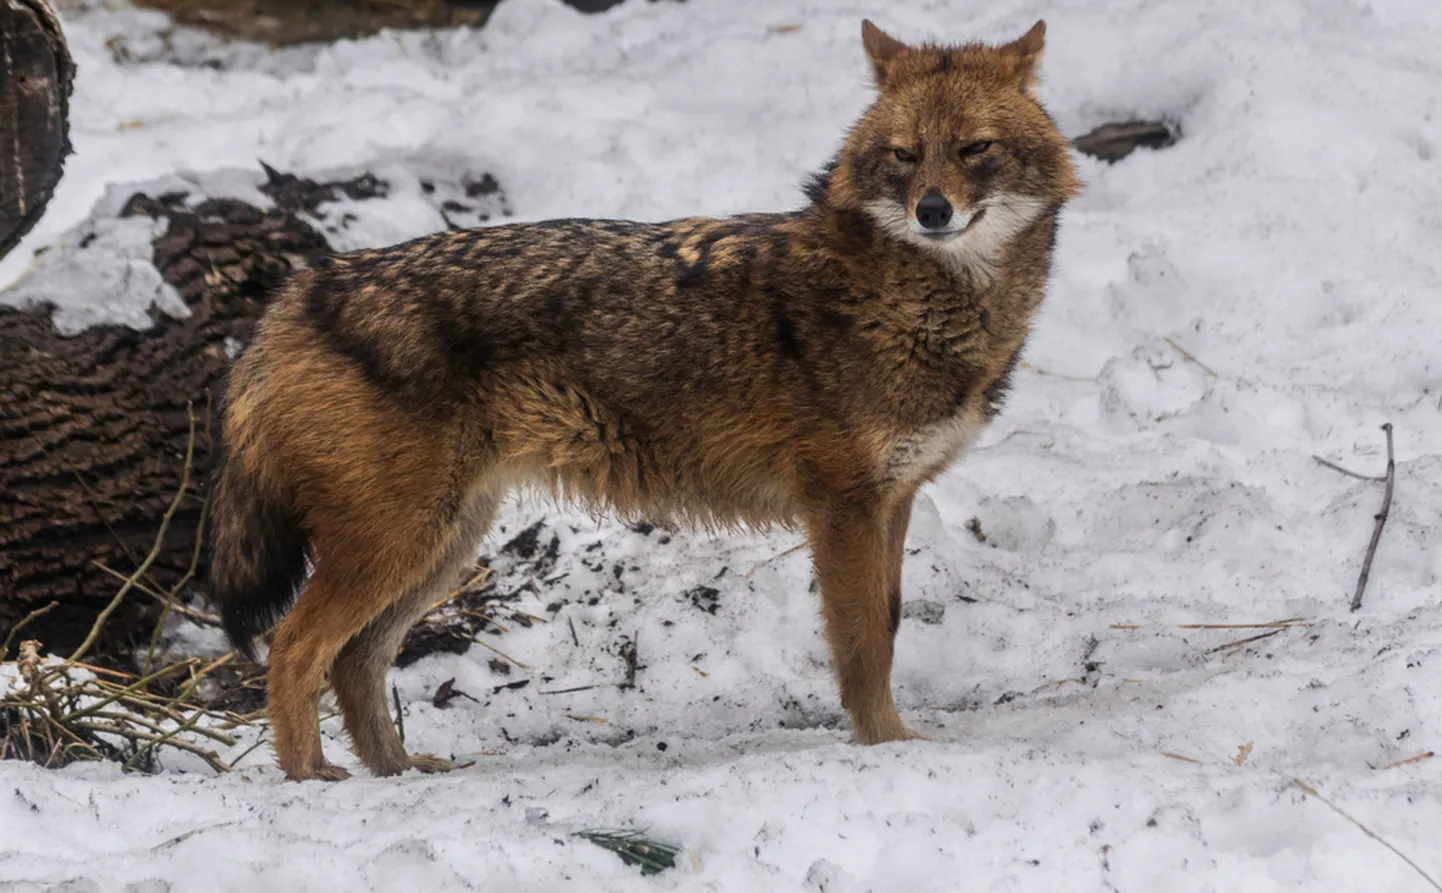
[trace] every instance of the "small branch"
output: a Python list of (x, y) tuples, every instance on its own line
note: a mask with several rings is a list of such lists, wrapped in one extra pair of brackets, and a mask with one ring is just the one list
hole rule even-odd
[(1162, 751), (1159, 752), (1161, 756), (1178, 761), (1201, 765), (1203, 761), (1172, 752)]
[(160, 554), (169, 524), (188, 490), (193, 463), (196, 424), (193, 407), (187, 403), (189, 431), (181, 481), (175, 496), (164, 514), (152, 549), (133, 574), (128, 578), (98, 617), (83, 642), (68, 658), (73, 662), (85, 654), (99, 637), (101, 629), (125, 596), (145, 574)]
[(1432, 877), (1404, 853), (1319, 793), (1316, 789), (1299, 779), (1294, 779), (1295, 785), (1306, 794), (1322, 802), (1338, 815), (1352, 824), (1369, 837), (1387, 848), (1400, 858), (1436, 890), (1442, 891), (1442, 884)]
[(127, 544), (118, 534), (106, 516), (101, 511), (93, 492), (84, 478), (64, 454), (52, 454), (38, 436), (31, 434), (32, 438), (43, 454), (54, 457), (64, 464), (74, 477), (84, 492), (91, 507), (97, 517), (106, 528), (128, 560), (134, 563), (135, 559)]
[(237, 743), (234, 737), (196, 725), (197, 717), (206, 716), (205, 711), (199, 709), (195, 715), (181, 723), (179, 728), (168, 730), (156, 723), (134, 714), (111, 711), (104, 711), (94, 714), (94, 718), (138, 725), (158, 735), (174, 734), (178, 732), (189, 731), (208, 738), (228, 747), (233, 747)]
[[(136, 730), (100, 722), (86, 721), (71, 724), (76, 728), (80, 728), (95, 733), (108, 734), (134, 742), (138, 745), (142, 742), (148, 743), (161, 741), (161, 737), (142, 733)], [(215, 771), (219, 774), (227, 772), (229, 767), (214, 753), (182, 739), (171, 737), (163, 741), (165, 745), (194, 754), (202, 759)]]
[(230, 762), (229, 769), (233, 771), (244, 758), (264, 744), (264, 733), (262, 732), (254, 743)]
[(145, 674), (150, 672), (164, 623), (168, 616), (171, 609), (171, 605), (167, 600), (152, 630), (145, 658), (141, 668), (141, 673)]
[(402, 708), (396, 684), (392, 683), (391, 691), (396, 717), (396, 724), (399, 737), (402, 744), (405, 743), (406, 738)]
[(117, 701), (124, 700), (127, 695), (144, 691), (144, 687), (156, 679), (188, 666), (194, 665), (192, 661), (186, 661), (163, 668), (137, 680), (129, 685), (116, 689), (113, 693), (99, 701), (67, 713), (58, 714), (58, 718), (67, 723), (92, 715)]
[[(159, 593), (144, 584), (137, 581), (134, 588), (147, 595), (164, 605), (170, 610), (183, 615), (196, 622), (212, 626), (221, 626), (221, 621), (218, 615), (186, 607), (177, 601)], [(99, 560), (92, 560), (91, 565), (99, 570), (112, 576), (123, 582), (129, 579), (126, 575), (111, 568)]]
[(1380, 769), (1390, 769), (1412, 764), (1433, 758), (1435, 754), (1433, 751), (1427, 751), (1415, 756), (1383, 765)]
[(228, 663), (236, 658), (237, 652), (231, 651), (203, 667), (198, 673), (193, 672), (192, 677), (184, 688), (172, 701), (186, 701), (193, 694), (201, 682), (215, 669)]
[(583, 685), (559, 690), (541, 691), (537, 693), (541, 695), (558, 695), (590, 690), (600, 687), (596, 685)]
[(1304, 618), (1291, 618), (1283, 620), (1260, 623), (1214, 624), (1183, 624), (1177, 625), (1177, 629), (1201, 629), (1220, 630), (1243, 629), (1272, 629), (1287, 628), (1306, 624)]
[(1235, 649), (1247, 644), (1266, 639), (1280, 634), (1283, 630), (1279, 628), (1268, 632), (1231, 642), (1208, 649), (1204, 653), (1209, 654), (1231, 649)]
[(1210, 377), (1217, 378), (1217, 373), (1170, 337), (1164, 337), (1164, 340), (1186, 359), (1198, 366), (1205, 373)]
[(471, 641), (484, 647), (498, 655), (507, 661), (522, 669), (530, 669), (527, 665), (513, 658), (477, 637), (472, 637)]
[(29, 613), (10, 630), (0, 648), (0, 660), (4, 659), (17, 635), (22, 629), (32, 621), (58, 606), (58, 602), (53, 601), (48, 604)]
[(1386, 436), (1387, 454), (1388, 458), (1385, 476), (1385, 489), (1381, 511), (1375, 517), (1375, 525), (1350, 608), (1353, 613), (1360, 609), (1365, 589), (1381, 535), (1389, 513), (1393, 497), (1395, 474), (1395, 463), (1393, 439), (1393, 425), (1389, 422), (1381, 426)]
[(1370, 482), (1383, 482), (1385, 477), (1365, 475), (1348, 469), (1326, 459), (1318, 455), (1311, 456), (1317, 463), (1348, 476), (1357, 479)]

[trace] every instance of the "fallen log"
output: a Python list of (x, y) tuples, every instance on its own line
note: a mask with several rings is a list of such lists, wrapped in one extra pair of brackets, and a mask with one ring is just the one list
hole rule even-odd
[[(274, 287), (292, 270), (330, 249), (324, 237), (303, 216), (325, 200), (380, 194), (385, 186), (367, 175), (350, 182), (325, 184), (274, 173), (264, 190), (276, 204), (265, 210), (235, 199), (215, 198), (188, 205), (185, 193), (132, 196), (120, 215), (165, 221), (153, 244), (153, 265), (189, 311), (183, 318), (150, 308), (150, 328), (98, 324), (66, 336), (53, 323), (50, 305), (0, 309), (0, 636), (32, 611), (54, 601), (57, 607), (36, 618), (25, 634), (64, 654), (84, 639), (99, 612), (154, 546), (163, 516), (181, 485), (191, 406), (200, 422), (192, 478), (161, 542), (157, 556), (133, 594), (108, 621), (99, 649), (116, 655), (150, 629), (159, 607), (152, 593), (166, 594), (193, 566), (210, 447), (208, 403), (216, 397), (233, 354), (246, 342)], [(67, 263), (85, 265), (83, 237), (79, 255)]]
[(63, 164), (71, 149), (68, 137), (68, 108), (75, 68), (58, 21), (47, 0), (0, 0), (0, 258), (7, 254), (39, 220), (61, 176)]

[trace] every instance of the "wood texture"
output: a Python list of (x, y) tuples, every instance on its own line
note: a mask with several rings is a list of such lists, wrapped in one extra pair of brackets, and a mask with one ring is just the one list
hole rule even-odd
[(0, 0), (0, 258), (7, 254), (39, 220), (61, 176), (64, 160), (71, 150), (68, 138), (68, 103), (75, 70), (60, 26), (46, 0)]
[[(26, 630), (60, 652), (79, 642), (121, 581), (95, 566), (96, 561), (128, 576), (153, 547), (162, 514), (179, 487), (187, 438), (187, 402), (204, 424), (208, 395), (217, 393), (233, 351), (246, 341), (275, 284), (296, 266), (329, 250), (321, 234), (297, 215), (343, 193), (355, 199), (382, 193), (385, 185), (368, 176), (347, 183), (323, 184), (273, 172), (265, 188), (278, 206), (264, 211), (232, 199), (211, 199), (187, 208), (184, 195), (132, 196), (122, 213), (168, 219), (168, 229), (154, 241), (154, 264), (190, 307), (190, 318), (177, 320), (154, 311), (155, 327), (141, 332), (118, 326), (95, 327), (67, 339), (53, 329), (48, 306), (19, 312), (0, 308), (0, 633), (51, 599), (61, 603)], [(162, 593), (175, 584), (192, 563), (210, 441), (205, 423), (196, 445), (196, 474), (145, 583)], [(138, 591), (108, 624), (103, 648), (114, 649), (153, 623), (157, 602)]]

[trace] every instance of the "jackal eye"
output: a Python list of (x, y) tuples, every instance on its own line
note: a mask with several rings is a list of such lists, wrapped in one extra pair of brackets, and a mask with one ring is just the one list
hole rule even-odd
[(993, 144), (993, 141), (977, 141), (963, 147), (960, 151), (961, 157), (973, 157), (981, 155), (990, 149)]
[(903, 163), (914, 163), (918, 161), (917, 155), (903, 148), (893, 148), (893, 156), (899, 161)]

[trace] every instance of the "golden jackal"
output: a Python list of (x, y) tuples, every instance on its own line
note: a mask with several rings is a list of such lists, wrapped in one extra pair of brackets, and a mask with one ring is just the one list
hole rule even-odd
[(1065, 142), (1031, 91), (1044, 40), (1043, 22), (1007, 46), (907, 46), (864, 21), (861, 36), (880, 92), (796, 212), (654, 223), (574, 219), (439, 233), (390, 248), (340, 254), (294, 276), (278, 295), (229, 380), (213, 496), (211, 586), (233, 643), (244, 650), (283, 613), (270, 649), (269, 706), (277, 761), (291, 779), (346, 777), (322, 754), (316, 699), (327, 670), (359, 759), (377, 775), (449, 768), (446, 760), (407, 754), (387, 712), (383, 678), (406, 633), (472, 559), (508, 488), (528, 482), (620, 515), (718, 525), (800, 525), (812, 551), (835, 673), (858, 743), (913, 738), (897, 714), (890, 685), (904, 543), (914, 493), (951, 463), (998, 409), (1046, 285), (1060, 209), (1078, 187)]

